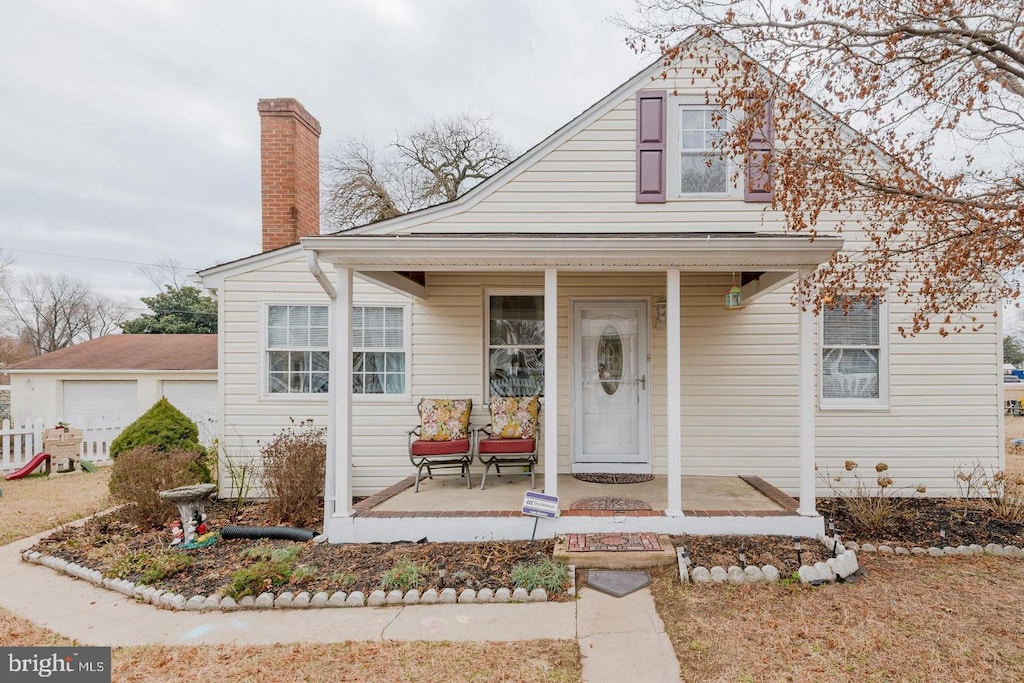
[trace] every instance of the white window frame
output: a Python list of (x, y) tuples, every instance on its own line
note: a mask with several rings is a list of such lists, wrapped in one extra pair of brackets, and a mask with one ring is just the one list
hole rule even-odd
[[(530, 296), (539, 297), (543, 303), (544, 293), (544, 288), (517, 288), (513, 289), (498, 288), (483, 290), (482, 351), (482, 394), (484, 405), (488, 405), (491, 396), (490, 391), (490, 370), (489, 366), (490, 358), (490, 297), (495, 296)], [(544, 397), (540, 396), (540, 402), (544, 404)], [(544, 349), (543, 344), (539, 348)]]
[[(704, 96), (669, 96), (666, 149), (667, 159), (666, 179), (667, 185), (667, 198), (677, 200), (712, 198), (736, 198), (742, 196), (742, 187), (738, 187), (734, 177), (737, 171), (737, 164), (731, 159), (726, 157), (726, 188), (724, 192), (702, 193), (682, 193), (681, 186), (680, 158), (682, 151), (680, 137), (680, 112), (685, 109), (716, 110), (720, 107), (705, 101)], [(723, 124), (727, 132), (733, 125), (728, 112), (723, 112)]]
[(285, 306), (289, 307), (300, 306), (317, 306), (326, 308), (328, 315), (328, 343), (325, 350), (329, 353), (333, 343), (333, 326), (332, 306), (325, 302), (293, 301), (261, 301), (260, 320), (259, 378), (260, 388), (260, 398), (265, 400), (280, 401), (319, 402), (326, 403), (329, 392), (319, 393), (298, 392), (276, 393), (270, 391), (269, 364), (269, 352), (273, 350), (269, 346), (269, 308), (276, 306)]
[[(376, 394), (358, 393), (352, 392), (354, 402), (365, 402), (369, 403), (384, 402), (397, 403), (410, 401), (412, 394), (411, 386), (412, 380), (411, 307), (409, 303), (379, 302), (361, 301), (353, 304), (352, 308), (370, 308), (377, 307), (402, 309), (403, 321), (403, 351), (405, 355), (405, 373), (404, 392), (400, 394)], [(359, 351), (353, 343), (353, 353)], [(390, 349), (395, 352), (398, 349)]]
[[(823, 394), (824, 382), (825, 318), (824, 314), (819, 316), (818, 333), (818, 342), (816, 346), (818, 373), (818, 388), (819, 410), (862, 410), (869, 411), (888, 410), (890, 393), (889, 380), (890, 375), (889, 330), (889, 306), (886, 300), (875, 302), (874, 307), (878, 308), (879, 339), (878, 352), (878, 398), (825, 398)], [(846, 348), (857, 348), (851, 346)]]

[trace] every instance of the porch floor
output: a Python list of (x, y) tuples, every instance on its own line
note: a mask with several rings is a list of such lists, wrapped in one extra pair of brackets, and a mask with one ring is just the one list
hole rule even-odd
[[(473, 488), (468, 489), (464, 478), (457, 476), (443, 476), (421, 480), (419, 493), (414, 492), (412, 476), (359, 503), (355, 508), (359, 516), (373, 516), (377, 513), (435, 512), (440, 513), (518, 512), (522, 507), (524, 493), (531, 488), (529, 477), (520, 474), (488, 475), (486, 490), (479, 489), (479, 473), (475, 473)], [(684, 514), (703, 516), (768, 516), (796, 514), (796, 501), (756, 476), (683, 476), (682, 481), (682, 505)], [(567, 474), (558, 476), (558, 492), (561, 514), (573, 516), (598, 516), (619, 515), (636, 516), (661, 515), (667, 505), (667, 482), (665, 476), (655, 476), (652, 481), (632, 484), (599, 484), (580, 481)], [(573, 503), (589, 498), (600, 497), (628, 498), (642, 501), (650, 506), (652, 511), (615, 512), (571, 509)], [(537, 490), (541, 489), (543, 474), (537, 474)]]

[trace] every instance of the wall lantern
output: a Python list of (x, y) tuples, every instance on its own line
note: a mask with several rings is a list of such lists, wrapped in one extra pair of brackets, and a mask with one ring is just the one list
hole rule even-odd
[(665, 327), (667, 318), (667, 303), (665, 297), (657, 297), (654, 302), (655, 326), (656, 329), (662, 329)]
[(727, 292), (725, 296), (725, 310), (737, 310), (744, 309), (742, 288), (740, 286), (736, 281), (735, 272), (733, 275), (733, 284)]

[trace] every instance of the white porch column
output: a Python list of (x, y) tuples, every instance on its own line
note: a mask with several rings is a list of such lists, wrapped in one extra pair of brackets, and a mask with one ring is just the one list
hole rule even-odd
[[(815, 318), (812, 307), (806, 296), (802, 294), (799, 299), (798, 387), (799, 423), (799, 515), (817, 516), (815, 497), (815, 408), (814, 374), (816, 347), (815, 342)], [(810, 275), (810, 270), (801, 270), (798, 275), (801, 280)]]
[(335, 502), (333, 517), (349, 517), (352, 513), (352, 330), (353, 277), (351, 268), (338, 266), (336, 273), (336, 296), (333, 309), (333, 342), (329, 359), (330, 367), (329, 418), (328, 432), (329, 463), (333, 463), (334, 470), (333, 474)]
[(558, 456), (558, 411), (559, 407), (558, 384), (558, 291), (557, 284), (558, 274), (556, 268), (546, 268), (545, 273), (544, 310), (544, 328), (545, 332), (544, 389), (545, 400), (544, 423), (544, 494), (557, 496)]
[(668, 269), (666, 275), (666, 336), (667, 444), (667, 459), (668, 501), (666, 511), (666, 516), (682, 516), (681, 497), (681, 358), (680, 271), (676, 269)]

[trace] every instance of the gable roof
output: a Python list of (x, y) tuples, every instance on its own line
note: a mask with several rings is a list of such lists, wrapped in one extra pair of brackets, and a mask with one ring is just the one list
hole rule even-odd
[(197, 370), (216, 370), (218, 366), (217, 359), (217, 334), (123, 334), (105, 336), (21, 362), (8, 368), (9, 371), (32, 370)]

